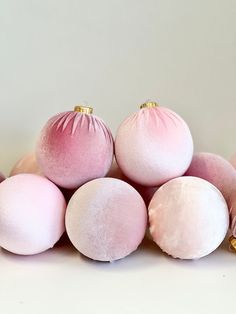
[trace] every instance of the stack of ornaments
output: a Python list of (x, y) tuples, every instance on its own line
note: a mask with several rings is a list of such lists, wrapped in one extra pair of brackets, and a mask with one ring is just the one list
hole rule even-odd
[(193, 141), (189, 128), (183, 119), (174, 112), (153, 102), (147, 102), (141, 106), (139, 111), (129, 117), (120, 125), (114, 142), (109, 129), (101, 119), (92, 114), (92, 107), (76, 106), (74, 111), (63, 112), (49, 119), (42, 130), (37, 143), (35, 153), (27, 155), (15, 165), (7, 179), (0, 174), (0, 246), (15, 254), (30, 255), (39, 253), (53, 247), (65, 230), (76, 249), (84, 255), (94, 260), (103, 261), (112, 261), (123, 258), (136, 250), (143, 239), (148, 226), (152, 240), (165, 252), (175, 258), (188, 259), (198, 259), (211, 253), (221, 244), (227, 233), (230, 224), (232, 234), (231, 243), (235, 248), (236, 226), (236, 171), (232, 164), (221, 157), (210, 153), (193, 153)]

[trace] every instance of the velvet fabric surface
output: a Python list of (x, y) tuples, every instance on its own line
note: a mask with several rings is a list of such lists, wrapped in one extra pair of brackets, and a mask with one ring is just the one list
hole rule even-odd
[(66, 203), (64, 198), (57, 186), (44, 177), (32, 174), (19, 174), (6, 179), (0, 185), (0, 246), (13, 253), (24, 255), (30, 255), (39, 253), (53, 247), (55, 243), (59, 240), (65, 230), (65, 222), (64, 224)]
[(189, 168), (185, 174), (187, 176), (193, 176), (201, 178), (206, 180), (216, 186), (221, 192), (225, 198), (227, 202), (231, 194), (236, 188), (236, 171), (232, 165), (227, 160), (220, 156), (212, 153), (204, 152), (195, 153), (192, 160), (191, 164)]
[(181, 177), (172, 180), (163, 185), (154, 195), (148, 208), (149, 212), (150, 232), (155, 243), (166, 253), (176, 258), (185, 259), (198, 259), (211, 253), (219, 246), (224, 239), (228, 229), (229, 223), (229, 216), (227, 204), (223, 196), (217, 188), (205, 180), (195, 177)]
[(188, 168), (192, 159), (193, 151), (193, 140), (189, 128), (182, 118), (174, 112), (164, 107), (157, 107), (153, 108), (145, 108), (141, 109), (136, 113), (127, 118), (120, 126), (117, 133), (115, 141), (115, 153), (117, 162), (123, 173), (132, 181), (145, 186), (158, 186), (173, 178), (183, 175)]
[(147, 210), (144, 201), (137, 191), (131, 186), (125, 182), (114, 178), (102, 178), (88, 182), (78, 189), (72, 197), (68, 205), (66, 216), (66, 229), (69, 237), (74, 246), (84, 255), (92, 259), (100, 261), (112, 261), (123, 258), (136, 250), (144, 237), (147, 223)]
[(69, 189), (74, 189), (93, 179), (105, 176), (110, 168), (113, 157), (113, 141), (112, 134), (101, 119), (91, 114), (70, 111), (56, 115), (49, 120), (43, 129), (37, 144), (36, 153), (37, 161), (45, 176), (61, 187)]
[(17, 162), (13, 167), (10, 173), (10, 176), (16, 175), (22, 173), (28, 173), (35, 174), (43, 176), (43, 174), (39, 167), (38, 162), (37, 164), (35, 153), (32, 152), (32, 153), (27, 154), (24, 156), (19, 160)]

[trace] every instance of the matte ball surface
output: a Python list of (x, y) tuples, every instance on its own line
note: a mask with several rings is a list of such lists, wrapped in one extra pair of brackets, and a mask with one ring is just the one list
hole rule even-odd
[(149, 211), (150, 231), (153, 239), (156, 243), (166, 253), (176, 258), (187, 259), (198, 259), (214, 251), (221, 243), (224, 239), (228, 229), (229, 223), (229, 216), (226, 202), (219, 190), (214, 186), (208, 182), (202, 179), (194, 177), (181, 177), (172, 180), (162, 186), (155, 194), (149, 205)]
[(172, 111), (163, 107), (157, 107), (153, 108), (144, 108), (132, 115), (123, 122), (119, 128), (117, 134), (115, 141), (115, 152), (117, 162), (123, 173), (131, 180), (142, 185), (151, 186), (158, 186), (173, 178), (183, 175), (190, 165), (193, 153), (193, 143), (191, 134), (189, 128), (182, 118)]
[(206, 180), (216, 186), (221, 192), (227, 201), (231, 194), (234, 189), (236, 189), (236, 171), (232, 165), (226, 160), (222, 157), (218, 155), (211, 153), (201, 152), (194, 154), (191, 164), (189, 168), (185, 174), (187, 176), (195, 176)]
[(105, 176), (111, 166), (113, 155), (113, 139), (110, 131), (101, 119), (91, 114), (85, 114), (77, 112), (69, 111), (57, 115), (51, 118), (43, 129), (36, 150), (36, 155), (39, 165), (46, 177), (47, 177), (59, 186), (69, 189), (77, 188), (83, 184), (93, 179)]
[(59, 189), (51, 182), (45, 178), (37, 175), (29, 174), (19, 174), (9, 178), (0, 184), (0, 246), (13, 253), (25, 255), (30, 255), (39, 253), (53, 247), (55, 243), (59, 240), (65, 230), (65, 210), (66, 204), (63, 196)]
[(24, 156), (15, 164), (10, 173), (10, 176), (16, 175), (22, 173), (28, 173), (35, 174), (43, 176), (42, 172), (39, 167), (38, 162), (37, 164), (35, 153), (29, 153)]
[(102, 178), (91, 181), (80, 187), (70, 200), (66, 214), (66, 229), (69, 237), (74, 246), (84, 255), (92, 259), (102, 261), (113, 261), (124, 257), (135, 251), (144, 237), (147, 223), (147, 210), (144, 201), (135, 189), (128, 184), (120, 180), (111, 178)]

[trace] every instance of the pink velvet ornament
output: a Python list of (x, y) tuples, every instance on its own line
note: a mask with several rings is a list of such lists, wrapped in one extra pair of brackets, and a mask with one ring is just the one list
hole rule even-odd
[(194, 154), (191, 164), (189, 168), (185, 174), (187, 176), (195, 176), (206, 180), (216, 186), (221, 192), (227, 201), (229, 197), (232, 192), (236, 187), (236, 171), (230, 163), (222, 157), (218, 155), (211, 153), (202, 152)]
[(124, 175), (118, 165), (115, 159), (114, 159), (112, 163), (112, 165), (107, 175), (107, 177), (117, 178), (126, 182), (133, 186), (140, 194), (144, 200), (146, 205), (148, 206), (151, 199), (156, 191), (157, 191), (158, 187), (143, 186), (139, 184), (133, 182)]
[(0, 183), (6, 179), (4, 175), (0, 172)]
[(236, 191), (234, 190), (231, 194), (229, 198), (228, 204), (229, 204), (230, 219), (231, 223), (230, 227), (233, 237), (236, 238)]
[(163, 107), (159, 107), (156, 103), (148, 102), (142, 106), (140, 111), (127, 118), (119, 127), (115, 141), (115, 152), (117, 162), (123, 173), (131, 180), (139, 184), (147, 186), (158, 186), (173, 178), (183, 175), (189, 166), (193, 155), (193, 143), (190, 131), (183, 119), (174, 112), (169, 109)]
[(226, 201), (218, 189), (210, 183), (202, 179), (195, 177), (181, 177), (172, 180), (162, 186), (155, 194), (149, 205), (149, 212), (150, 232), (154, 241), (159, 245), (162, 250), (173, 257), (183, 259), (198, 259), (214, 251), (221, 243), (224, 239), (228, 229), (229, 223), (229, 216)]
[(100, 261), (112, 261), (123, 258), (136, 250), (144, 237), (147, 223), (147, 210), (144, 201), (138, 193), (133, 187), (121, 180), (110, 178), (102, 178), (88, 182), (77, 190), (69, 202), (66, 214), (66, 229), (69, 237), (74, 246), (84, 255), (92, 259)]
[(36, 160), (35, 153), (29, 153), (24, 156), (19, 160), (17, 162), (12, 169), (10, 173), (10, 176), (16, 175), (22, 173), (28, 173), (35, 174), (43, 176), (43, 174), (39, 167), (37, 162)]
[(43, 129), (37, 146), (36, 153), (37, 160), (39, 165), (46, 177), (47, 177), (59, 186), (69, 189), (77, 188), (86, 182), (95, 178), (104, 177), (107, 173), (111, 165), (113, 156), (113, 141), (112, 134), (101, 119), (91, 114), (92, 109), (88, 107), (76, 106), (74, 112), (70, 111), (58, 114), (49, 120)]
[(0, 184), (0, 246), (13, 253), (24, 255), (30, 255), (40, 253), (48, 249), (53, 247), (56, 242), (60, 239), (65, 229), (64, 221), (66, 204), (63, 196), (59, 189), (52, 182), (45, 178), (34, 174), (18, 174), (7, 179)]

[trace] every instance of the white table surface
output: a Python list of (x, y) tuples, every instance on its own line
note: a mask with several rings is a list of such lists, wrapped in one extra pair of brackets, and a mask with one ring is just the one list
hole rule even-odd
[(16, 314), (74, 313), (90, 314), (95, 313), (129, 314), (184, 313), (235, 313), (235, 295), (236, 255), (228, 250), (227, 240), (217, 251), (206, 257), (195, 261), (186, 261), (173, 259), (162, 253), (153, 242), (146, 240), (137, 251), (124, 259), (113, 263), (105, 263), (92, 261), (82, 256), (71, 245), (66, 239), (58, 244), (55, 248), (41, 254), (29, 257), (17, 256), (2, 250), (0, 254), (0, 312), (4, 314)]

